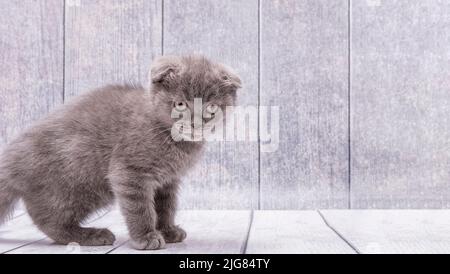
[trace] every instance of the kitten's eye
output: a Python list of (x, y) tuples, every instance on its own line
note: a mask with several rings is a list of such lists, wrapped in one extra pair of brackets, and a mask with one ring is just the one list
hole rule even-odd
[(208, 113), (209, 112), (211, 114), (213, 114), (217, 112), (219, 107), (218, 106), (217, 104), (211, 104), (209, 105), (208, 105), (206, 109)]
[(185, 102), (180, 101), (178, 102), (174, 102), (174, 106), (177, 110), (181, 112), (186, 110), (187, 108), (187, 106)]

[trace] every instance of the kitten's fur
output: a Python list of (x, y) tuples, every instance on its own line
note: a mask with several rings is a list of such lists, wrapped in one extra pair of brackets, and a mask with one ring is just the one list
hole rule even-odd
[(107, 229), (87, 228), (79, 226), (89, 214), (110, 204), (116, 199), (126, 220), (133, 246), (138, 249), (156, 249), (164, 247), (166, 242), (180, 242), (186, 237), (186, 233), (174, 223), (176, 204), (176, 194), (180, 178), (199, 156), (203, 142), (174, 141), (169, 134), (174, 120), (170, 117), (174, 102), (183, 101), (192, 102), (195, 97), (200, 97), (204, 102), (213, 101), (222, 108), (235, 103), (236, 91), (240, 86), (240, 80), (232, 71), (222, 65), (210, 61), (200, 56), (166, 56), (154, 61), (151, 73), (152, 85), (150, 91), (130, 86), (109, 86), (87, 93), (36, 124), (8, 145), (0, 159), (0, 221), (5, 220), (17, 200), (22, 198), (29, 214), (38, 228), (59, 244), (76, 242), (82, 245), (111, 245), (116, 237)]

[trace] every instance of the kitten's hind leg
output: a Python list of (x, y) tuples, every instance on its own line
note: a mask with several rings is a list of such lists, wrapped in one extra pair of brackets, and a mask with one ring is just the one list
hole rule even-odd
[(33, 221), (38, 227), (43, 232), (50, 238), (59, 244), (77, 243), (83, 246), (92, 246), (111, 245), (115, 242), (115, 237), (113, 233), (107, 229), (86, 227), (81, 227), (80, 224), (90, 213), (90, 208), (79, 206), (74, 210), (72, 206), (70, 209), (65, 209), (61, 206), (59, 211), (57, 211), (50, 205), (41, 200), (37, 201), (34, 200), (29, 197), (25, 197), (24, 200), (28, 212)]
[(66, 225), (59, 227), (44, 225), (46, 226), (38, 225), (39, 228), (48, 236), (58, 244), (62, 244), (77, 243), (82, 246), (93, 246), (112, 245), (115, 241), (115, 236), (110, 230), (102, 228), (81, 227), (78, 225)]
[(70, 242), (76, 242), (83, 246), (91, 246), (112, 245), (115, 241), (115, 237), (113, 233), (109, 230), (104, 228), (96, 228), (86, 227), (88, 228), (80, 227), (73, 228), (69, 228), (69, 234), (73, 235), (73, 236), (62, 240), (61, 244), (68, 244), (67, 240), (73, 239)]

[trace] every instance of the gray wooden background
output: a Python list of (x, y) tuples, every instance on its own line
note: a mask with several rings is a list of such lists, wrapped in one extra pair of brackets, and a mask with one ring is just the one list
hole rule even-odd
[(257, 142), (231, 142), (210, 144), (202, 162), (186, 180), (181, 195), (182, 207), (209, 209), (293, 209), (344, 208), (450, 208), (450, 1), (438, 0), (168, 0), (0, 0), (0, 146), (4, 145), (24, 128), (73, 96), (107, 83), (140, 82), (148, 86), (148, 72), (152, 59), (160, 55), (200, 52), (234, 67), (243, 79), (244, 87), (240, 92), (240, 105), (280, 106), (280, 142), (278, 151), (264, 153)]

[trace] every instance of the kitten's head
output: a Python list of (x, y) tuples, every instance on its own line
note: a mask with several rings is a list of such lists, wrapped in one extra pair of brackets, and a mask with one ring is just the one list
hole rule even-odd
[(157, 59), (153, 64), (151, 71), (152, 90), (151, 91), (154, 95), (154, 102), (157, 109), (156, 114), (159, 120), (168, 125), (173, 126), (179, 119), (175, 116), (182, 116), (187, 117), (189, 112), (192, 128), (196, 122), (196, 125), (201, 121), (204, 127), (207, 125), (212, 126), (218, 119), (221, 114), (221, 122), (224, 122), (226, 106), (234, 106), (236, 99), (236, 92), (241, 86), (241, 82), (238, 76), (229, 68), (221, 64), (213, 62), (202, 56), (194, 55), (190, 56), (164, 56)]

